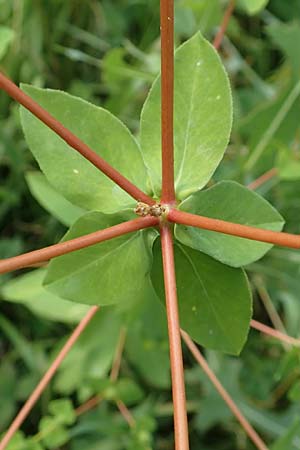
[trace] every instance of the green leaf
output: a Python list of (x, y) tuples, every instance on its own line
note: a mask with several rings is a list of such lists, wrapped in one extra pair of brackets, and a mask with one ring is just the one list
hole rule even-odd
[(39, 442), (35, 442), (33, 438), (26, 438), (23, 432), (18, 430), (13, 436), (6, 448), (8, 450), (43, 450), (43, 449)]
[(118, 380), (116, 384), (117, 398), (118, 399), (122, 401), (127, 405), (129, 406), (135, 404), (139, 402), (143, 399), (144, 395), (144, 393), (140, 386), (138, 385), (136, 381), (127, 378), (123, 378), (123, 379)]
[(150, 298), (144, 298), (139, 313), (130, 323), (128, 329), (126, 343), (126, 354), (128, 358), (145, 380), (153, 386), (166, 389), (170, 387), (170, 365), (169, 356), (168, 335), (165, 312), (154, 291)]
[(254, 15), (258, 13), (268, 5), (269, 0), (239, 0), (238, 5), (243, 9), (250, 15)]
[[(107, 213), (112, 213), (132, 206), (136, 203), (131, 197), (76, 151), (71, 148), (57, 135), (25, 109), (21, 107), (21, 120), (27, 143), (51, 185), (55, 187), (66, 199), (82, 208), (89, 210), (97, 210)], [(40, 89), (23, 84), (22, 89), (105, 160), (143, 190), (149, 192), (147, 172), (137, 143), (126, 127), (110, 113), (85, 101), (60, 91)]]
[(297, 417), (294, 422), (286, 433), (277, 441), (272, 445), (271, 449), (274, 450), (294, 450), (299, 448), (299, 446), (295, 444), (295, 440), (299, 442), (300, 438), (300, 418), (298, 417)]
[[(175, 245), (175, 255), (177, 286), (180, 317), (181, 325), (191, 336), (198, 343), (207, 347), (234, 354), (239, 354), (247, 337), (252, 312), (251, 295), (246, 275), (242, 269), (235, 269), (222, 264), (202, 253), (181, 245)], [(153, 284), (160, 298), (164, 301), (164, 289), (160, 246), (157, 241), (154, 246), (154, 261), (151, 276)]]
[(293, 68), (294, 74), (299, 78), (300, 68), (300, 58), (298, 46), (294, 43), (299, 42), (300, 38), (300, 22), (284, 23), (277, 21), (267, 27), (267, 32), (275, 43), (277, 47), (281, 49), (285, 55), (289, 60)]
[(54, 449), (61, 446), (67, 442), (70, 437), (69, 432), (64, 426), (60, 424), (59, 420), (56, 418), (48, 416), (44, 416), (41, 420), (39, 424), (39, 432), (42, 441), (45, 446), (49, 449)]
[(288, 396), (289, 400), (293, 402), (297, 402), (297, 404), (300, 400), (300, 382), (298, 379), (292, 386), (289, 390), (288, 392)]
[(46, 177), (40, 172), (27, 172), (26, 176), (26, 180), (29, 186), (31, 193), (40, 204), (44, 208), (66, 226), (70, 226), (81, 216), (87, 211), (71, 203), (67, 200), (51, 186)]
[(20, 276), (6, 283), (1, 290), (1, 294), (4, 300), (23, 304), (33, 313), (49, 320), (58, 321), (68, 323), (75, 323), (80, 321), (89, 308), (88, 306), (73, 303), (62, 299), (50, 293), (44, 288), (42, 284), (46, 274), (46, 269), (38, 269)]
[[(45, 285), (50, 291), (63, 298), (81, 303), (103, 305), (119, 303), (126, 304), (133, 301), (141, 295), (142, 299), (151, 263), (151, 255), (148, 242), (145, 237), (151, 235), (151, 231), (147, 232), (141, 231), (127, 234), (57, 258), (51, 261), (45, 281)], [(126, 220), (125, 215), (105, 215), (99, 212), (91, 212), (79, 219), (65, 236), (63, 241), (71, 239), (115, 225)]]
[(293, 151), (287, 146), (283, 145), (279, 145), (277, 156), (276, 167), (277, 167), (280, 179), (285, 180), (300, 180), (300, 156), (299, 152)]
[(0, 26), (0, 60), (4, 57), (8, 49), (9, 45), (13, 39), (14, 37), (14, 32), (13, 30), (9, 28), (4, 26)]
[(115, 401), (120, 400), (129, 406), (137, 403), (143, 399), (144, 395), (143, 391), (139, 385), (134, 380), (127, 378), (123, 378), (116, 381), (109, 380), (109, 379), (97, 381), (95, 385), (99, 385), (98, 392), (104, 399), (111, 401)]
[(98, 380), (106, 376), (111, 366), (118, 341), (120, 331), (121, 321), (120, 315), (116, 313), (115, 309), (104, 307), (98, 312), (70, 351), (58, 370), (58, 373), (55, 379), (55, 391), (64, 395), (69, 395), (94, 379)]
[[(254, 192), (235, 182), (229, 181), (223, 181), (206, 190), (195, 193), (187, 199), (179, 206), (180, 210), (199, 215), (204, 216), (275, 231), (281, 231), (284, 223), (284, 221), (280, 214), (264, 199)], [(180, 242), (193, 248), (204, 252), (223, 263), (234, 267), (238, 267), (249, 264), (261, 258), (273, 245), (246, 239), (227, 235), (197, 228), (180, 225), (175, 225), (175, 236)]]
[[(217, 52), (213, 48), (199, 33), (186, 42), (175, 53), (175, 109), (174, 113), (175, 153), (175, 180), (177, 197), (181, 200), (193, 192), (201, 188), (208, 182), (222, 158), (229, 139), (232, 120), (232, 106), (231, 93), (228, 79)], [(152, 88), (143, 108), (141, 119), (141, 145), (145, 161), (148, 167), (155, 194), (159, 197), (161, 188), (161, 165), (160, 80), (158, 77)]]
[(71, 425), (75, 422), (76, 418), (76, 414), (72, 403), (69, 399), (57, 399), (59, 400), (54, 400), (49, 403), (48, 409), (49, 413), (53, 415), (59, 422), (60, 423), (66, 425)]

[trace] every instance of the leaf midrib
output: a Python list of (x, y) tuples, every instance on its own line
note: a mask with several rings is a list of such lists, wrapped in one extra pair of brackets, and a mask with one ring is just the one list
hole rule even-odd
[[(120, 245), (99, 258), (81, 267), (77, 270), (75, 270), (68, 274), (56, 279), (55, 281), (46, 284), (50, 285), (58, 283), (65, 279), (66, 279), (80, 273), (81, 272), (86, 270), (86, 269), (102, 260), (106, 259), (106, 258), (127, 245), (128, 244), (133, 240), (137, 238), (137, 234), (135, 232), (134, 236), (133, 236)], [(98, 244), (93, 244), (96, 245)]]
[(185, 141), (183, 154), (178, 174), (175, 181), (175, 189), (176, 189), (179, 183), (182, 176), (184, 166), (187, 152), (188, 143), (190, 132), (192, 120), (191, 120), (193, 115), (192, 113), (194, 109), (194, 102), (193, 104), (194, 95), (197, 83), (197, 71), (193, 71), (193, 79), (191, 95), (189, 106), (190, 107), (187, 124), (185, 137)]

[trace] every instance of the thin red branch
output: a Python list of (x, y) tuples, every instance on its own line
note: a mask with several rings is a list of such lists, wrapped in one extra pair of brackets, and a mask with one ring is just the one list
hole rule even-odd
[(93, 317), (100, 308), (94, 305), (88, 312), (75, 329), (51, 365), (20, 411), (4, 436), (0, 444), (0, 450), (4, 450), (15, 433), (20, 427), (43, 392), (54, 375), (60, 365), (79, 337)]
[(276, 176), (277, 176), (278, 172), (278, 170), (277, 168), (273, 168), (269, 170), (256, 179), (251, 182), (247, 187), (250, 189), (254, 190), (258, 188), (262, 185)]
[(137, 230), (153, 226), (158, 225), (158, 219), (153, 217), (144, 217), (131, 220), (87, 235), (63, 242), (41, 249), (3, 260), (0, 260), (0, 274), (23, 268), (35, 264), (90, 246)]
[(174, 173), (174, 140), (173, 136), (174, 92), (174, 0), (161, 0), (160, 4), (161, 30), (161, 110), (162, 156), (162, 202), (167, 203), (175, 203)]
[(170, 355), (174, 412), (175, 446), (175, 450), (189, 450), (188, 424), (187, 419), (185, 388), (183, 363), (180, 332), (179, 317), (177, 299), (175, 268), (173, 241), (172, 235), (168, 225), (161, 226), (161, 238), (164, 278), (167, 315), (169, 336)]
[(251, 327), (269, 336), (281, 341), (282, 342), (288, 343), (288, 344), (300, 347), (300, 339), (297, 339), (287, 335), (286, 334), (272, 328), (254, 320), (251, 320)]
[(300, 248), (300, 236), (287, 233), (272, 231), (240, 224), (233, 223), (226, 221), (196, 215), (184, 212), (175, 209), (171, 209), (168, 214), (168, 220), (175, 223), (186, 225), (217, 232), (262, 242), (269, 243), (285, 247), (296, 248), (296, 249)]
[(43, 108), (20, 89), (9, 79), (2, 73), (0, 71), (0, 88), (7, 92), (10, 96), (27, 109), (58, 135), (71, 147), (77, 151), (89, 161), (123, 189), (130, 195), (138, 201), (144, 202), (148, 204), (154, 204), (154, 200), (143, 192), (125, 177), (115, 169), (77, 137), (52, 116)]
[(126, 339), (126, 335), (127, 333), (126, 328), (122, 327), (120, 331), (119, 339), (118, 342), (115, 353), (111, 371), (110, 376), (110, 380), (112, 381), (116, 381), (119, 375), (121, 364), (124, 348)]
[(75, 411), (77, 417), (98, 406), (103, 399), (101, 395), (96, 395), (88, 400), (77, 408)]
[(224, 14), (219, 30), (213, 42), (213, 46), (214, 46), (216, 50), (218, 50), (221, 44), (226, 31), (229, 23), (229, 21), (233, 13), (235, 5), (235, 0), (230, 0)]
[(196, 360), (202, 368), (211, 381), (215, 388), (226, 403), (236, 418), (240, 423), (249, 437), (255, 445), (257, 449), (262, 450), (269, 450), (265, 444), (247, 420), (236, 404), (228, 393), (222, 385), (214, 373), (210, 368), (205, 358), (204, 358), (199, 350), (187, 333), (181, 330), (181, 334), (184, 341)]
[(135, 420), (131, 413), (127, 407), (121, 400), (117, 400), (116, 403), (121, 414), (125, 420), (128, 424), (130, 428), (133, 428), (136, 424)]

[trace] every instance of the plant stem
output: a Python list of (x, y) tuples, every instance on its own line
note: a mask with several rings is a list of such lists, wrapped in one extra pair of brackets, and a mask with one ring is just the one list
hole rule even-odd
[(254, 320), (251, 320), (251, 327), (252, 327), (261, 332), (268, 335), (269, 336), (294, 346), (300, 347), (300, 339), (297, 339), (287, 335), (279, 331), (274, 329)]
[(20, 427), (52, 378), (60, 365), (71, 349), (86, 327), (96, 313), (100, 308), (94, 305), (88, 312), (75, 329), (51, 365), (20, 411), (14, 420), (0, 443), (0, 450), (4, 450), (15, 433)]
[(77, 417), (94, 408), (100, 404), (100, 403), (103, 399), (101, 395), (96, 395), (88, 400), (77, 408), (76, 408), (75, 412)]
[(144, 202), (148, 204), (155, 204), (154, 200), (147, 195), (115, 169), (96, 153), (51, 115), (37, 103), (20, 89), (8, 78), (4, 74), (0, 72), (0, 88), (7, 92), (10, 96), (22, 105), (58, 135), (71, 147), (77, 151), (108, 177), (117, 184), (136, 200)]
[(255, 190), (273, 178), (278, 175), (278, 169), (276, 168), (272, 168), (264, 173), (259, 177), (251, 182), (247, 187), (249, 188), (247, 189)]
[(130, 428), (133, 428), (136, 424), (135, 420), (127, 407), (121, 400), (117, 400), (116, 403), (119, 410), (121, 414), (125, 420), (128, 424)]
[(162, 152), (162, 202), (167, 203), (175, 203), (174, 173), (174, 133), (173, 129), (174, 99), (174, 0), (160, 0), (160, 7), (161, 35), (161, 118)]
[(217, 232), (235, 236), (277, 245), (285, 247), (296, 248), (296, 249), (300, 248), (300, 236), (287, 233), (272, 231), (254, 227), (206, 217), (192, 214), (181, 211), (175, 209), (171, 209), (168, 214), (168, 220), (175, 223), (186, 225)]
[(167, 315), (169, 338), (172, 385), (174, 412), (175, 450), (189, 450), (188, 424), (187, 419), (183, 362), (180, 333), (179, 317), (177, 300), (177, 296), (174, 255), (173, 240), (171, 232), (167, 224), (161, 227), (161, 238), (164, 278)]
[(274, 305), (266, 287), (264, 284), (262, 279), (258, 276), (254, 276), (253, 281), (254, 285), (258, 292), (260, 299), (263, 304), (266, 311), (275, 329), (281, 332), (286, 334), (286, 330), (284, 325)]
[(126, 338), (127, 331), (125, 327), (123, 325), (120, 330), (119, 338), (115, 353), (113, 362), (110, 374), (110, 380), (112, 381), (116, 381), (119, 375), (121, 364), (124, 349)]
[(184, 341), (196, 360), (202, 368), (211, 381), (215, 388), (226, 403), (236, 418), (240, 423), (249, 437), (255, 445), (257, 449), (262, 450), (269, 450), (265, 444), (242, 413), (228, 393), (222, 385), (214, 373), (210, 368), (206, 360), (202, 355), (197, 347), (187, 333), (181, 330), (181, 334)]
[(220, 28), (213, 42), (213, 46), (214, 46), (216, 50), (218, 50), (221, 44), (226, 31), (235, 6), (235, 0), (230, 0), (226, 9), (221, 23)]
[(92, 245), (142, 229), (153, 226), (158, 225), (158, 219), (153, 217), (144, 217), (131, 220), (90, 234), (53, 245), (45, 248), (30, 252), (14, 257), (0, 260), (0, 274), (6, 273), (15, 270), (19, 269), (69, 253)]

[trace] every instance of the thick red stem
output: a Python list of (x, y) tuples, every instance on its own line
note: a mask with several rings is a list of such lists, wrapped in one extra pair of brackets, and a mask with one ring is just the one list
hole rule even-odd
[(197, 347), (187, 333), (181, 330), (181, 334), (184, 341), (196, 360), (202, 368), (213, 384), (215, 388), (226, 403), (236, 418), (240, 423), (249, 437), (255, 445), (257, 449), (262, 450), (269, 450), (265, 444), (247, 420), (236, 404), (222, 385), (214, 373), (210, 368), (206, 360), (202, 355)]
[(131, 220), (87, 235), (63, 242), (41, 249), (3, 260), (0, 260), (0, 274), (23, 268), (29, 266), (78, 250), (110, 239), (145, 228), (157, 225), (158, 223), (158, 219), (154, 217), (144, 217)]
[(163, 225), (161, 229), (161, 239), (163, 263), (166, 303), (169, 338), (172, 385), (174, 412), (175, 450), (189, 450), (188, 424), (187, 419), (186, 402), (184, 376), (183, 362), (180, 333), (179, 317), (177, 299), (174, 253), (172, 235), (168, 225)]
[(162, 150), (162, 196), (161, 201), (164, 203), (175, 203), (174, 172), (174, 140), (173, 136), (174, 92), (174, 0), (161, 0), (160, 4), (161, 24), (161, 116)]
[(222, 22), (220, 26), (220, 28), (213, 42), (213, 46), (214, 46), (216, 50), (218, 50), (221, 44), (226, 31), (235, 6), (235, 0), (230, 0), (227, 8), (225, 11)]
[(245, 225), (242, 225), (225, 221), (196, 215), (173, 209), (168, 212), (168, 220), (175, 223), (186, 225), (217, 232), (235, 236), (277, 245), (285, 247), (295, 248), (296, 249), (300, 248), (300, 236), (287, 233), (272, 231)]
[(52, 116), (37, 103), (20, 89), (9, 79), (2, 73), (0, 71), (0, 88), (7, 92), (11, 97), (21, 104), (57, 134), (71, 147), (77, 151), (123, 189), (130, 195), (138, 201), (144, 202), (148, 204), (154, 204), (154, 200), (143, 192), (109, 164), (102, 158)]
[(99, 308), (100, 307), (94, 306), (88, 312), (75, 329), (70, 337), (63, 347), (60, 352), (51, 365), (20, 411), (4, 436), (0, 444), (0, 450), (4, 450), (15, 433), (20, 427), (43, 392), (54, 375), (60, 365), (77, 340)]

